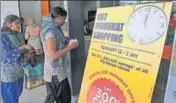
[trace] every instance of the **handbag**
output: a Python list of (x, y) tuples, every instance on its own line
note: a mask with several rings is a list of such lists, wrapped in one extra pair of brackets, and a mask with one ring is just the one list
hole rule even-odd
[(24, 71), (25, 77), (24, 75), (25, 81), (25, 88), (29, 90), (35, 88), (39, 87), (45, 84), (44, 78), (43, 65), (39, 60), (38, 61), (37, 55), (34, 54), (33, 56), (29, 50), (28, 53), (24, 53), (27, 55), (24, 57), (27, 57), (27, 59), (25, 59), (26, 65), (24, 67)]
[(25, 77), (25, 88), (28, 89), (32, 89), (38, 87), (39, 87), (45, 84), (45, 82), (43, 76), (44, 72), (43, 74), (43, 64), (39, 64), (35, 66), (32, 66), (29, 64), (24, 67)]

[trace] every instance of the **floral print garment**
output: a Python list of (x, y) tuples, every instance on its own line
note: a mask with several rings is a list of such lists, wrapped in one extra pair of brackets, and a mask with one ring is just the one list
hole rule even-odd
[(9, 32), (4, 32), (6, 33), (1, 33), (1, 54), (2, 52), (1, 57), (0, 67), (1, 77), (1, 81), (6, 82), (12, 82), (17, 80), (21, 78), (21, 76), (22, 78), (24, 74), (23, 67), (23, 60), (21, 51), (19, 49), (19, 42), (18, 44), (16, 40), (12, 40), (14, 39), (13, 35)]

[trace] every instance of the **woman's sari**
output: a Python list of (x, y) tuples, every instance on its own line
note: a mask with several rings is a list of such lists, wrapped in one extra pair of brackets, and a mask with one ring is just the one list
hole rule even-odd
[(23, 57), (21, 51), (19, 50), (19, 46), (23, 44), (15, 37), (12, 32), (2, 32), (0, 36), (1, 36), (1, 54), (2, 52), (1, 59), (1, 63), (0, 67), (1, 73), (1, 91), (3, 102), (4, 103), (18, 103), (18, 100), (23, 90), (23, 78), (24, 74), (23, 67)]

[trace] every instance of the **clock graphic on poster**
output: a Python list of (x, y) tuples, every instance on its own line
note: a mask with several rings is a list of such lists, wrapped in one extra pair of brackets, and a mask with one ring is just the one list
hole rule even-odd
[(164, 33), (167, 27), (167, 17), (164, 11), (156, 6), (148, 5), (149, 6), (144, 6), (139, 8), (133, 12), (133, 13), (130, 17), (127, 25), (128, 33), (129, 37), (134, 41), (139, 44), (148, 44), (157, 41)]

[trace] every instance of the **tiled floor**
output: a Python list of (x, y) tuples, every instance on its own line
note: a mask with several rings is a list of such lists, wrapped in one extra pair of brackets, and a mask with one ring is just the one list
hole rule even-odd
[(28, 90), (24, 89), (23, 93), (20, 98), (20, 103), (44, 103), (45, 98), (46, 94), (46, 91), (45, 86), (43, 86), (30, 90)]
[[(30, 90), (28, 90), (24, 89), (22, 96), (20, 98), (20, 103), (44, 103), (45, 98), (46, 94), (46, 91), (45, 86), (45, 85), (38, 88)], [(74, 96), (76, 97), (72, 97), (72, 103), (77, 103), (78, 96)]]
[[(22, 96), (20, 98), (20, 103), (44, 103), (44, 102), (46, 95), (46, 91), (45, 86), (45, 85), (38, 88), (30, 90), (28, 90), (24, 89)], [(70, 84), (71, 82), (71, 69), (70, 58), (70, 54), (68, 54), (66, 55), (67, 61), (67, 68), (66, 66), (67, 70), (67, 76), (69, 80)], [(76, 96), (74, 97), (72, 97), (72, 103), (77, 103), (77, 99), (78, 97)], [(71, 87), (71, 84), (70, 85)]]

